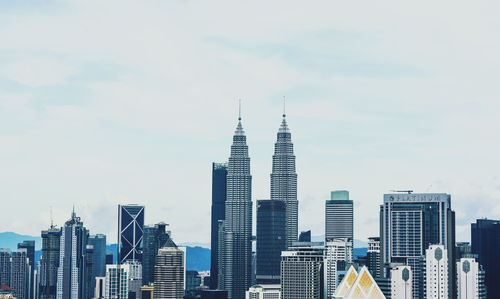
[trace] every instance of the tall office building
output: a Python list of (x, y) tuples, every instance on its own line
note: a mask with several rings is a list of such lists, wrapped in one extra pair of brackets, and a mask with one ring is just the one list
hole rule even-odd
[(5, 248), (1, 248), (0, 251), (0, 286), (5, 285), (9, 286), (10, 284), (10, 260), (11, 254), (10, 249)]
[(169, 233), (166, 229), (168, 224), (161, 222), (152, 226), (144, 226), (143, 245), (142, 268), (142, 279), (143, 285), (148, 285), (154, 281), (154, 271), (157, 257), (159, 249), (165, 247), (177, 247), (171, 238)]
[(485, 272), (479, 264), (474, 258), (461, 258), (457, 263), (457, 273), (458, 299), (486, 299), (486, 290), (485, 286), (484, 281)]
[(76, 299), (88, 299), (93, 291), (87, 288), (88, 284), (87, 280), (89, 276), (88, 269), (88, 264), (87, 245), (89, 233), (87, 229), (83, 226), (83, 223), (73, 210), (71, 217), (65, 224), (61, 230), (60, 243), (59, 265), (57, 275), (57, 288), (56, 299), (63, 299), (69, 298)]
[(251, 188), (250, 159), (246, 142), (246, 137), (241, 122), (241, 117), (239, 117), (231, 148), (231, 154), (229, 158), (227, 180), (227, 196), (225, 208), (224, 247), (224, 287), (228, 292), (228, 299), (244, 299), (246, 290), (251, 286), (252, 272), (252, 211)]
[(286, 239), (286, 202), (277, 200), (257, 200), (257, 242), (256, 247), (257, 251), (256, 280), (258, 284), (280, 284), (280, 274), (281, 252), (287, 250)]
[(396, 266), (390, 270), (391, 272), (391, 298), (398, 299), (409, 299), (413, 298), (412, 285), (412, 272), (410, 266)]
[(277, 135), (277, 140), (274, 151), (271, 178), (271, 200), (279, 200), (285, 202), (286, 206), (286, 229), (287, 247), (292, 246), (292, 243), (297, 241), (298, 233), (298, 211), (297, 188), (297, 176), (295, 164), (295, 156), (293, 150), (293, 144), (291, 141), (291, 134), (286, 121), (286, 115), (284, 112), (282, 122)]
[(324, 262), (325, 293), (325, 298), (329, 299), (333, 299), (334, 294), (339, 283), (339, 277), (338, 272), (347, 270), (346, 267), (353, 262), (353, 244), (351, 239), (345, 238), (340, 239), (330, 239), (325, 243)]
[(127, 260), (135, 260), (142, 261), (142, 244), (144, 220), (144, 206), (134, 205), (118, 205), (118, 244), (117, 248), (118, 252), (118, 262), (122, 263)]
[(131, 299), (140, 298), (141, 289), (142, 283), (142, 265), (139, 261), (135, 260), (127, 260), (124, 264), (120, 265), (125, 269), (128, 274), (128, 298)]
[(286, 251), (282, 252), (281, 273), (281, 299), (295, 299), (300, 298), (319, 299), (323, 297), (323, 259), (324, 257), (323, 248), (311, 246), (306, 246), (302, 247), (293, 247)]
[(170, 247), (166, 247), (159, 250), (155, 267), (154, 290), (154, 298), (173, 299), (182, 299), (184, 294), (185, 269), (184, 266), (185, 253), (178, 248)]
[(227, 175), (228, 167), (227, 163), (212, 163), (212, 195), (211, 218), (211, 256), (210, 279), (210, 289), (216, 289), (218, 285), (218, 266), (219, 254), (218, 239), (219, 221), (225, 219), (225, 204), (227, 196)]
[(38, 287), (39, 299), (55, 299), (57, 294), (57, 275), (59, 266), (59, 262), (61, 229), (56, 228), (52, 225), (49, 229), (41, 232), (42, 242), (42, 255), (39, 262), (40, 266), (38, 269), (38, 277), (39, 275)]
[(353, 240), (353, 201), (349, 199), (349, 195), (348, 191), (331, 191), (331, 199), (326, 201), (325, 212), (325, 240), (334, 239), (348, 238)]
[[(450, 262), (455, 260), (455, 215), (451, 208), (451, 196), (443, 193), (399, 194), (384, 194), (384, 203), (380, 208), (380, 228), (382, 260), (383, 268), (389, 269), (391, 262), (410, 266), (412, 270), (413, 282), (412, 290), (414, 298), (424, 298), (424, 275), (423, 271), (425, 250), (432, 244), (442, 244), (448, 255), (447, 258)], [(449, 298), (456, 298), (456, 276), (455, 263), (450, 263), (448, 271)], [(383, 271), (383, 276), (388, 277), (387, 271)]]
[(104, 299), (128, 299), (129, 281), (129, 268), (123, 266), (119, 264), (113, 265), (106, 265), (105, 291)]
[(368, 242), (367, 257), (367, 267), (373, 277), (380, 277), (381, 275), (381, 265), (380, 242), (380, 238), (378, 237), (370, 237)]
[(443, 299), (450, 298), (449, 295), (448, 264), (448, 260), (447, 251), (443, 245), (430, 245), (426, 252), (426, 299)]
[(33, 299), (34, 293), (34, 283), (35, 261), (35, 241), (33, 240), (26, 240), (18, 244), (17, 247), (19, 249), (26, 249), (27, 255), (28, 260), (29, 258), (30, 275), (28, 284), (28, 289), (26, 298)]
[(30, 271), (29, 260), (27, 254), (27, 249), (20, 249), (16, 252), (12, 252), (11, 259), (11, 264), (10, 275), (11, 273), (10, 282), (10, 287), (12, 288), (14, 296), (18, 299), (29, 299)]
[(477, 254), (479, 264), (483, 266), (485, 271), (485, 282), (488, 298), (500, 298), (500, 284), (497, 282), (500, 281), (500, 256), (498, 252), (500, 245), (500, 220), (477, 219), (476, 223), (471, 223), (471, 237), (472, 253)]
[(97, 234), (95, 235), (91, 235), (88, 240), (88, 244), (93, 246), (92, 259), (91, 285), (91, 289), (95, 291), (96, 285), (96, 277), (102, 277), (106, 275), (106, 236), (102, 234)]

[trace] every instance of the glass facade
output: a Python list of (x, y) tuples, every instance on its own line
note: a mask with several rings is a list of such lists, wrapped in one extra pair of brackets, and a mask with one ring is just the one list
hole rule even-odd
[(257, 242), (256, 246), (257, 252), (257, 257), (256, 278), (258, 284), (280, 284), (280, 272), (281, 252), (287, 250), (286, 237), (286, 206), (285, 202), (278, 200), (259, 200), (257, 203)]
[(211, 222), (211, 257), (210, 280), (210, 289), (216, 289), (218, 284), (218, 258), (219, 254), (218, 237), (219, 221), (225, 219), (225, 204), (226, 200), (227, 168), (228, 167), (227, 163), (212, 163), (212, 199)]
[(117, 245), (118, 252), (118, 261), (122, 263), (127, 260), (135, 260), (142, 261), (142, 244), (144, 220), (144, 206), (134, 205), (118, 205), (118, 247)]
[(92, 263), (91, 284), (92, 290), (95, 290), (95, 286), (96, 282), (95, 277), (101, 277), (105, 276), (106, 272), (106, 236), (102, 234), (98, 234), (90, 236), (88, 240), (88, 244), (93, 246), (92, 259)]
[(485, 281), (487, 296), (489, 298), (500, 298), (500, 284), (497, 283), (500, 281), (500, 257), (499, 253), (500, 243), (500, 220), (477, 219), (476, 223), (471, 224), (471, 237), (472, 253), (478, 255), (478, 261), (480, 265), (482, 265), (485, 271)]

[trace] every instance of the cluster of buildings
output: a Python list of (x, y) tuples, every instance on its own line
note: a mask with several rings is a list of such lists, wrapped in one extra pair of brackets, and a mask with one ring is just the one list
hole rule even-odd
[(280, 298), (285, 299), (310, 298), (413, 298), (417, 299), (452, 298), (500, 298), (500, 290), (494, 282), (500, 278), (500, 256), (493, 253), (500, 244), (500, 221), (480, 219), (472, 226), (471, 243), (457, 243), (455, 239), (455, 215), (451, 205), (451, 195), (443, 193), (425, 193), (417, 194), (412, 191), (396, 191), (392, 194), (385, 194), (380, 209), (379, 236), (369, 238), (366, 254), (354, 255), (354, 206), (347, 190), (331, 191), (331, 199), (325, 202), (325, 239), (318, 242), (311, 242), (311, 231), (298, 233), (297, 175), (290, 130), (284, 114), (277, 136), (272, 163), (270, 199), (256, 200), (256, 236), (252, 236), (252, 211), (250, 161), (245, 133), (239, 117), (231, 148), (231, 154), (227, 163), (213, 163), (212, 175), (211, 270), (210, 280), (211, 296), (207, 298), (252, 299)]
[[(197, 271), (186, 271), (186, 248), (177, 246), (171, 238), (171, 232), (166, 229), (168, 225), (162, 222), (154, 225), (144, 225), (144, 206), (136, 205), (118, 205), (118, 238), (117, 249), (115, 253), (107, 251), (106, 236), (102, 234), (90, 235), (88, 230), (74, 211), (62, 227), (58, 228), (53, 225), (48, 229), (41, 232), (42, 242), (41, 256), (35, 264), (35, 241), (25, 241), (18, 244), (18, 250), (13, 252), (9, 249), (0, 249), (0, 298), (35, 299), (106, 299), (141, 298), (145, 299), (156, 298), (183, 298), (187, 293), (189, 281), (200, 277)], [(202, 283), (198, 282), (193, 289)]]
[(330, 199), (325, 202), (325, 240), (313, 242), (310, 231), (298, 232), (297, 174), (290, 130), (284, 113), (272, 158), (270, 198), (256, 201), (256, 235), (253, 234), (252, 180), (248, 147), (240, 116), (233, 138), (228, 163), (212, 163), (211, 270), (207, 273), (186, 270), (186, 248), (176, 246), (166, 224), (145, 225), (145, 207), (140, 205), (118, 205), (118, 236), (116, 252), (107, 252), (106, 236), (101, 234), (91, 235), (74, 211), (62, 227), (51, 226), (42, 232), (42, 252), (39, 260), (35, 262), (35, 242), (31, 241), (19, 242), (17, 252), (0, 248), (0, 298), (37, 299), (91, 299), (149, 298), (262, 299), (344, 299), (359, 298), (465, 299), (500, 298), (500, 255), (496, 252), (500, 246), (500, 221), (480, 219), (471, 225), (471, 243), (455, 241), (455, 215), (451, 205), (451, 195), (443, 193), (415, 193), (408, 191), (385, 194), (379, 210), (379, 235), (369, 238), (366, 254), (355, 254), (354, 241), (354, 205), (347, 190), (332, 191)]

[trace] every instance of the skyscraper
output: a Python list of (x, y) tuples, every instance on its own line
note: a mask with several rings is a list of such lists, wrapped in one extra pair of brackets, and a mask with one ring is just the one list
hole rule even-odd
[(343, 238), (341, 239), (330, 239), (325, 243), (324, 264), (325, 292), (325, 298), (329, 299), (333, 299), (333, 297), (339, 282), (339, 278), (338, 271), (345, 271), (348, 264), (352, 264), (353, 260), (353, 244), (351, 239), (347, 238)]
[(367, 267), (373, 277), (380, 277), (381, 275), (381, 265), (380, 242), (380, 238), (378, 237), (370, 237), (368, 242), (367, 259)]
[(57, 277), (59, 262), (61, 229), (51, 226), (48, 230), (41, 231), (42, 243), (42, 255), (40, 260), (39, 275), (39, 299), (55, 299), (57, 294)]
[(77, 299), (84, 299), (88, 298), (92, 291), (87, 288), (88, 284), (88, 268), (86, 268), (88, 264), (87, 257), (87, 245), (89, 233), (87, 229), (83, 226), (83, 223), (73, 210), (71, 217), (65, 224), (61, 231), (60, 242), (59, 264), (57, 278), (57, 299), (64, 299), (68, 298)]
[[(451, 196), (443, 193), (431, 193), (413, 194), (397, 193), (397, 194), (384, 194), (384, 203), (381, 207), (380, 222), (381, 250), (383, 267), (390, 268), (389, 263), (397, 263), (410, 266), (412, 270), (413, 282), (412, 290), (415, 298), (424, 298), (425, 295), (423, 291), (424, 281), (423, 271), (425, 250), (432, 244), (442, 244), (448, 255), (447, 258), (450, 262), (455, 260), (455, 215), (451, 208)], [(448, 271), (449, 298), (455, 298), (456, 288), (456, 263), (450, 263)], [(387, 277), (387, 270), (382, 274)]]
[(398, 299), (410, 299), (413, 297), (412, 286), (412, 272), (410, 266), (397, 266), (391, 269), (391, 298)]
[(256, 279), (258, 284), (280, 284), (280, 274), (281, 252), (287, 250), (286, 241), (286, 202), (277, 200), (257, 200), (257, 242), (256, 246), (257, 252)]
[(105, 292), (104, 299), (128, 299), (129, 281), (129, 268), (123, 266), (119, 264), (113, 265), (106, 265)]
[(185, 277), (184, 258), (185, 260), (184, 252), (178, 248), (170, 247), (166, 247), (159, 250), (155, 267), (154, 292), (154, 298), (173, 299), (182, 299), (184, 294), (184, 285)]
[(281, 273), (281, 299), (295, 299), (299, 298), (318, 299), (323, 298), (323, 249), (309, 246), (303, 247), (293, 247), (286, 251), (282, 252)]
[(11, 259), (11, 264), (10, 275), (11, 273), (10, 282), (10, 287), (12, 288), (14, 296), (18, 299), (29, 299), (29, 289), (30, 271), (29, 260), (27, 256), (27, 249), (20, 249), (16, 252), (12, 252)]
[(158, 223), (153, 226), (144, 226), (143, 245), (142, 268), (142, 279), (143, 285), (148, 285), (154, 281), (154, 271), (157, 257), (159, 249), (165, 247), (177, 247), (176, 245), (170, 237), (166, 229), (167, 224), (163, 222)]
[(292, 246), (292, 243), (297, 241), (298, 233), (298, 211), (297, 188), (297, 176), (295, 164), (295, 156), (293, 150), (293, 144), (291, 141), (291, 134), (286, 121), (286, 114), (283, 112), (283, 119), (277, 135), (277, 141), (275, 144), (272, 166), (271, 181), (271, 200), (279, 200), (285, 202), (286, 206), (286, 231), (287, 247)]
[(88, 244), (93, 246), (92, 259), (91, 285), (92, 290), (95, 290), (96, 284), (96, 277), (102, 277), (106, 275), (106, 236), (102, 234), (97, 234), (95, 235), (91, 235), (88, 240)]
[(135, 260), (142, 261), (142, 245), (145, 207), (133, 204), (131, 205), (118, 205), (118, 242), (117, 249), (118, 253), (117, 255), (119, 264), (128, 260)]
[(27, 257), (29, 260), (29, 271), (30, 275), (29, 278), (27, 294), (26, 298), (28, 298), (33, 299), (34, 291), (34, 284), (35, 260), (35, 241), (33, 240), (27, 240), (18, 244), (17, 248), (20, 249), (26, 249)]
[(246, 143), (246, 137), (241, 122), (241, 115), (238, 119), (238, 124), (233, 139), (233, 143), (231, 147), (231, 154), (229, 158), (227, 180), (227, 197), (225, 209), (224, 247), (224, 284), (225, 288), (228, 292), (228, 299), (244, 299), (246, 291), (251, 284), (252, 274), (252, 211), (251, 188), (250, 159), (248, 153), (248, 147)]
[(218, 284), (218, 264), (219, 254), (218, 239), (219, 221), (225, 219), (225, 204), (227, 196), (227, 170), (228, 166), (227, 163), (212, 163), (212, 196), (211, 219), (211, 256), (210, 279), (210, 289), (216, 289)]
[(479, 264), (474, 258), (461, 258), (457, 263), (457, 275), (458, 299), (486, 299), (486, 291), (484, 281), (485, 272)]
[(326, 240), (331, 239), (349, 238), (349, 239), (353, 240), (353, 201), (349, 199), (349, 195), (348, 191), (331, 191), (331, 199), (326, 201), (325, 212), (325, 236)]
[(426, 299), (441, 299), (450, 298), (449, 295), (448, 262), (447, 251), (443, 245), (430, 245), (426, 252)]
[(498, 252), (500, 245), (500, 220), (478, 219), (475, 223), (471, 224), (471, 238), (472, 252), (478, 255), (478, 263), (483, 266), (485, 271), (485, 281), (488, 298), (500, 298), (500, 284), (497, 282), (500, 281), (500, 256)]

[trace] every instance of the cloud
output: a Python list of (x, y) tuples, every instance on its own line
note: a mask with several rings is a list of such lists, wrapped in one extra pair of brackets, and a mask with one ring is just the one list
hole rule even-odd
[[(282, 95), (287, 96), (287, 113), (295, 148), (299, 181), (300, 230), (313, 228), (313, 234), (322, 235), (323, 222), (317, 220), (324, 212), (324, 201), (333, 189), (349, 189), (356, 204), (356, 239), (378, 234), (378, 209), (384, 193), (396, 188), (451, 193), (457, 216), (459, 240), (468, 240), (467, 225), (476, 218), (496, 215), (498, 191), (499, 144), (498, 93), (500, 39), (496, 31), (498, 3), (489, 1), (472, 5), (448, 1), (409, 3), (394, 1), (367, 3), (359, 10), (359, 3), (320, 1), (315, 3), (292, 1), (237, 3), (230, 1), (157, 1), (136, 3), (131, 1), (51, 1), (42, 7), (32, 0), (1, 5), (0, 46), (0, 178), (4, 184), (0, 196), (15, 210), (24, 210), (23, 215), (5, 215), (6, 229), (36, 235), (47, 225), (47, 210), (50, 205), (60, 226), (68, 216), (73, 204), (93, 233), (104, 232), (111, 241), (116, 238), (115, 213), (118, 202), (146, 204), (146, 223), (169, 222), (177, 241), (209, 241), (211, 161), (226, 161), (236, 121), (237, 99), (243, 98), (243, 123), (248, 136), (252, 166), (254, 199), (268, 198), (272, 150), (281, 116)], [(470, 206), (477, 198), (482, 205)]]

